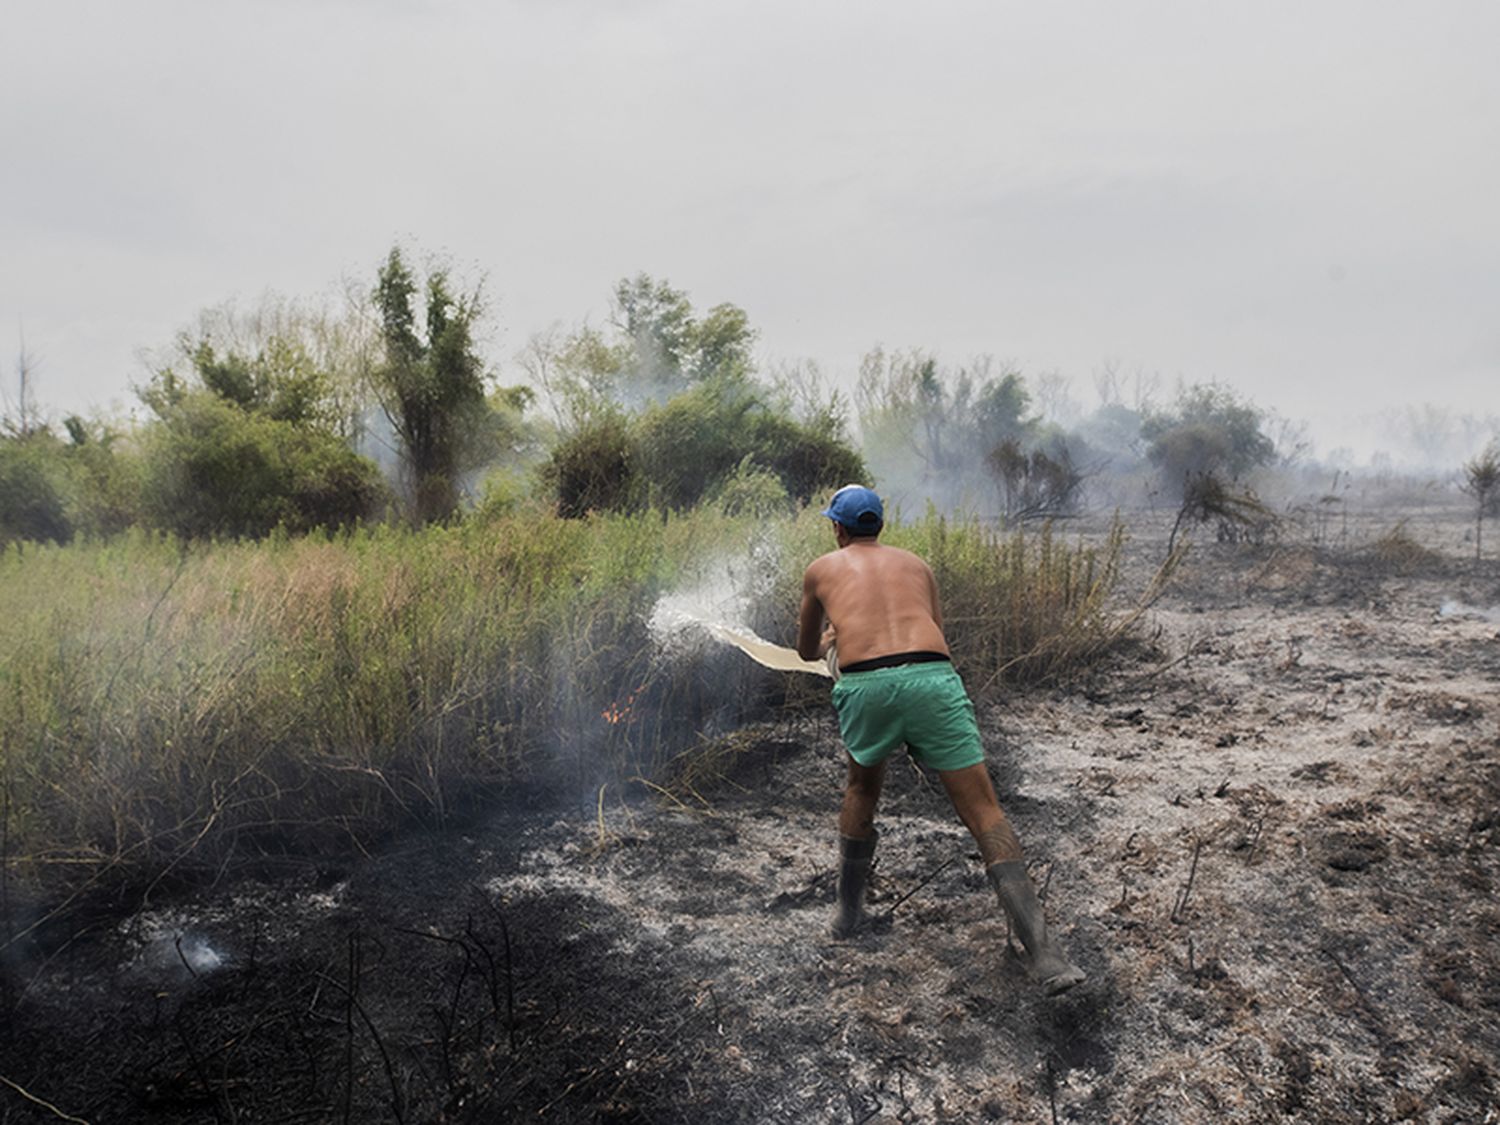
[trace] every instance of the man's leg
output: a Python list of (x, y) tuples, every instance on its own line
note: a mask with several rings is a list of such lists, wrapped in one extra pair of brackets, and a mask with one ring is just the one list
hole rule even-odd
[(996, 863), (1022, 859), (1021, 846), (1008, 820), (1000, 807), (988, 772), (982, 763), (960, 769), (938, 772), (959, 817), (979, 845), (982, 860), (986, 867)]
[(1045, 927), (1041, 905), (1025, 868), (1019, 841), (1000, 807), (986, 769), (982, 763), (955, 770), (938, 772), (958, 815), (978, 843), (987, 876), (1029, 955), (1033, 970), (1049, 994), (1059, 993), (1085, 980), (1083, 972), (1071, 963)]
[(874, 816), (885, 774), (885, 761), (873, 767), (862, 766), (850, 756), (848, 760), (848, 776), (839, 823), (841, 860), (838, 887), (838, 906), (832, 934), (838, 938), (848, 937), (856, 930), (861, 920), (864, 896), (878, 835), (874, 828)]
[(842, 836), (863, 839), (873, 832), (875, 810), (882, 790), (887, 759), (872, 767), (864, 766), (848, 755), (848, 772), (842, 809), (839, 820), (839, 831)]

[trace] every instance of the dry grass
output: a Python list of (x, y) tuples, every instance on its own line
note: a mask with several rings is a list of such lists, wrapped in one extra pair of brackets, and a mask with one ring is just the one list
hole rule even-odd
[(895, 541), (916, 551), (931, 561), (944, 601), (945, 622), (956, 664), (976, 690), (985, 691), (997, 685), (1059, 681), (1088, 668), (1128, 634), (1148, 605), (1155, 599), (1183, 557), (1183, 549), (1174, 550), (1136, 601), (1122, 605), (1119, 596), (1120, 566), (1127, 532), (1117, 519), (1099, 547), (1063, 543), (1049, 524), (1033, 535), (1023, 530), (1005, 536), (973, 524), (952, 525), (941, 519), (931, 518), (895, 536)]
[(1440, 553), (1423, 545), (1408, 532), (1406, 521), (1401, 520), (1371, 543), (1367, 550), (1367, 556), (1382, 570), (1403, 575), (1408, 575), (1441, 567), (1445, 559)]
[[(810, 514), (773, 525), (704, 511), (668, 518), (655, 514), (568, 521), (535, 511), (417, 533), (386, 528), (345, 537), (197, 545), (137, 535), (102, 544), (11, 548), (0, 557), (0, 780), (5, 791), (4, 864), (8, 876), (73, 890), (104, 878), (155, 881), (173, 874), (212, 872), (243, 856), (362, 846), (405, 823), (442, 821), (533, 779), (587, 789), (661, 771), (788, 700), (821, 700), (820, 686), (762, 672), (727, 649), (664, 659), (644, 623), (656, 599), (704, 556), (761, 544), (760, 568), (776, 570), (753, 603), (752, 627), (789, 642), (804, 564), (829, 546), (826, 522)], [(973, 524), (930, 517), (888, 535), (930, 559), (944, 591), (955, 659), (974, 687), (1063, 676), (1101, 654), (1134, 620), (1112, 605), (1123, 529), (1097, 551), (1062, 545), (1049, 532), (1006, 538)]]

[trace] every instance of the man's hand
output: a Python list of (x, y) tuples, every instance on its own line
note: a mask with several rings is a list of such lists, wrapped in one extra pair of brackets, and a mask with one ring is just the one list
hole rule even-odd
[(829, 650), (834, 644), (836, 640), (836, 632), (832, 624), (828, 623), (825, 628), (820, 639), (817, 658), (822, 659), (826, 656)]

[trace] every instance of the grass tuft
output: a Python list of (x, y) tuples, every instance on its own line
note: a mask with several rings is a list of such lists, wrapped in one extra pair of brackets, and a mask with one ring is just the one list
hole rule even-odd
[(1440, 553), (1427, 547), (1414, 538), (1407, 529), (1407, 521), (1402, 519), (1369, 545), (1368, 556), (1380, 569), (1402, 575), (1407, 575), (1441, 566), (1443, 559)]

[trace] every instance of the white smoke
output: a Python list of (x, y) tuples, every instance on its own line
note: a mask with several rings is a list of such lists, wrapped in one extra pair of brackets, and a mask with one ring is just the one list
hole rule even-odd
[(1443, 601), (1439, 607), (1436, 615), (1439, 619), (1460, 618), (1478, 619), (1493, 623), (1500, 623), (1500, 605), (1487, 608), (1476, 607), (1450, 598)]

